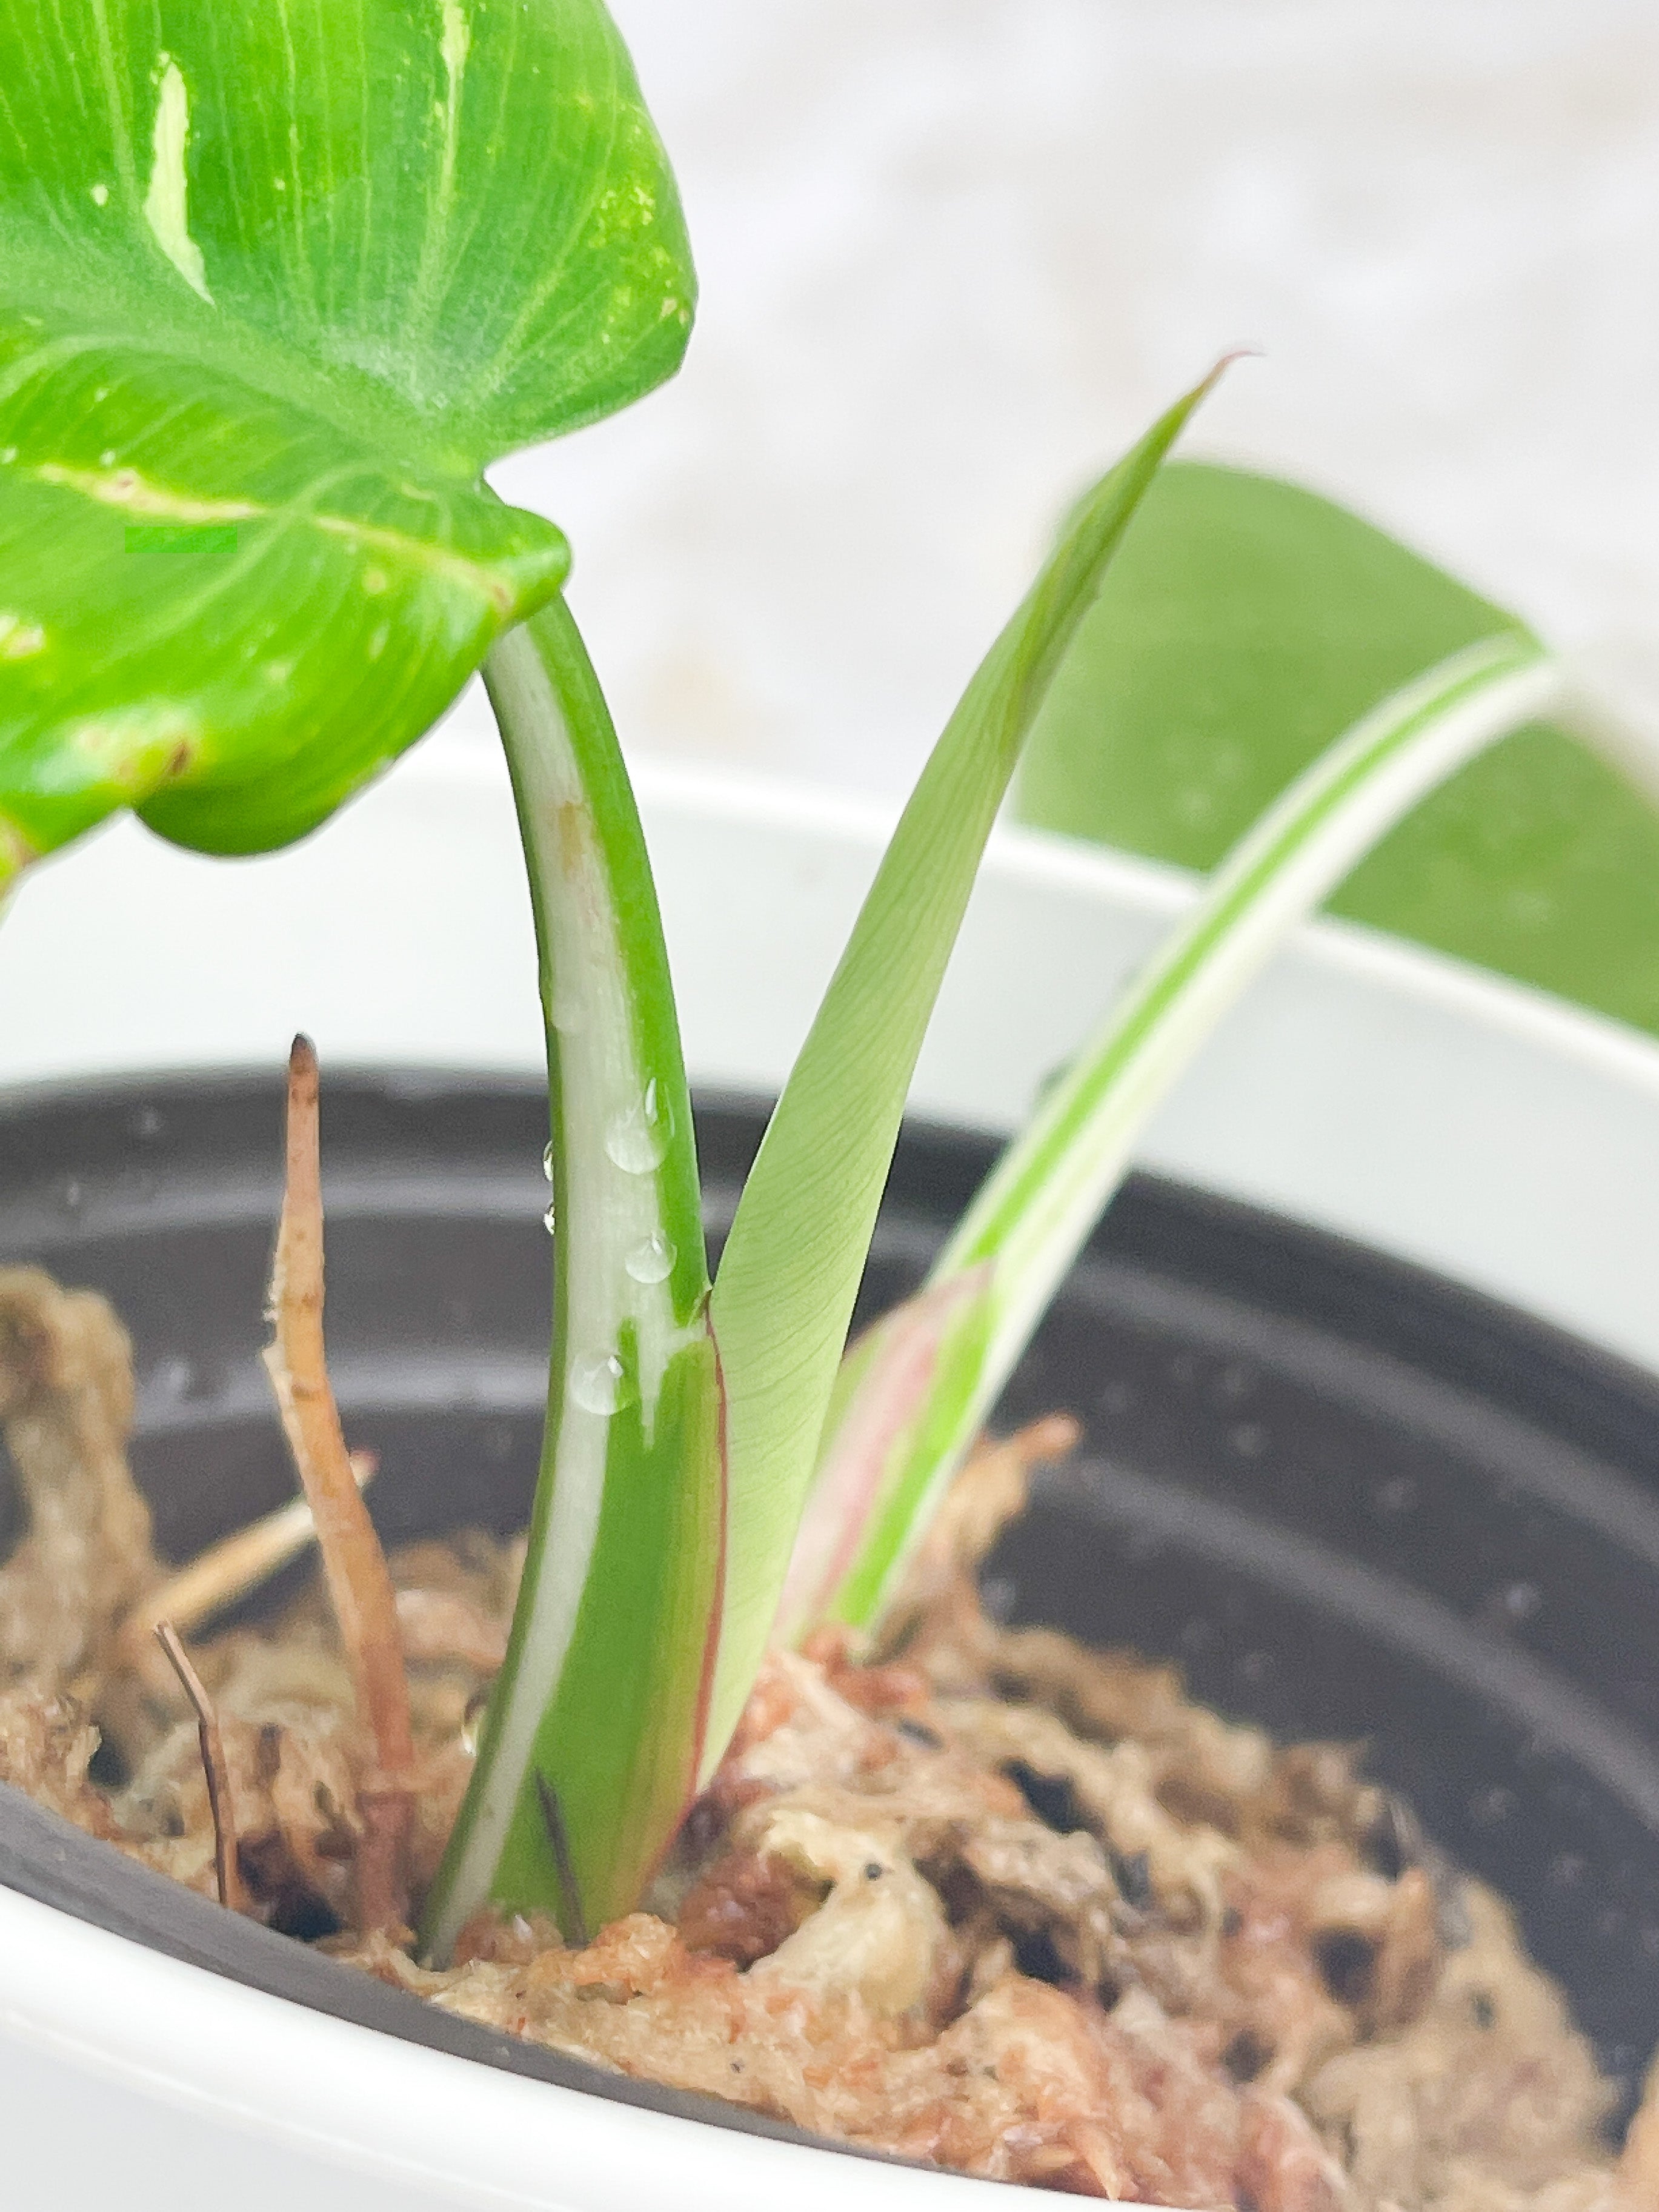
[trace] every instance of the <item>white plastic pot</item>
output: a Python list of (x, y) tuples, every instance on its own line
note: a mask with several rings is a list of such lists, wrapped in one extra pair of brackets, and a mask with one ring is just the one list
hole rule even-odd
[[(459, 2205), (607, 2212), (671, 2203), (685, 2212), (769, 2206), (911, 2208), (964, 2200), (962, 2179), (849, 2163), (831, 2153), (746, 2137), (499, 2074), (321, 2017), (146, 1951), (0, 1889), (0, 2131), (8, 2203), (39, 2212), (167, 2212), (222, 2203), (242, 2212), (381, 2212)], [(1658, 1048), (1569, 1010), (1342, 926), (1310, 929), (1235, 1017), (1160, 1118), (1144, 1157), (1168, 1173), (1346, 1233), (1485, 1289), (1659, 1370)], [(529, 927), (505, 782), (492, 762), (440, 738), (346, 817), (296, 853), (230, 867), (177, 855), (124, 825), (29, 883), (0, 937), (0, 1080), (19, 1085), (155, 1068), (276, 1065), (294, 1028), (310, 1029), (328, 1063), (520, 1070), (540, 1063)], [(753, 1092), (782, 1079), (889, 826), (880, 811), (796, 791), (652, 771), (640, 783), (669, 926), (694, 1079)], [(995, 843), (917, 1080), (916, 1110), (992, 1129), (1009, 1125), (1191, 893), (1172, 872), (1011, 832)]]

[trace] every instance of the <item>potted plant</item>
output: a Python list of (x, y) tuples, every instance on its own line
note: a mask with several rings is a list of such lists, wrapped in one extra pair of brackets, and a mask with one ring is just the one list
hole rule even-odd
[[(706, 1275), (690, 1109), (651, 877), (603, 698), (563, 603), (558, 534), (489, 500), (476, 472), (501, 445), (589, 420), (672, 370), (689, 324), (692, 281), (667, 172), (603, 9), (570, 1), (501, 13), (447, 5), (424, 26), (389, 8), (298, 55), (270, 25), (179, 23), (154, 52), (125, 21), (15, 31), (20, 76), (41, 94), (16, 138), (16, 442), (5, 447), (19, 605), (5, 636), (16, 708), (7, 737), (4, 823), (13, 873), (121, 805), (200, 850), (253, 851), (301, 835), (426, 726), (481, 654), (507, 751), (536, 914), (550, 1062), (557, 1293), (544, 1465), (524, 1583), (465, 1803), (424, 1903), (419, 1947), (437, 1973), (483, 1911), (545, 1913), (578, 1938), (636, 1904), (696, 1795), (718, 1779), (771, 1638), (878, 1629), (981, 1423), (1121, 1176), (1145, 1115), (1272, 947), (1418, 796), (1508, 732), (1548, 711), (1628, 751), (1641, 746), (1522, 630), (1507, 625), (1376, 704), (1281, 797), (1218, 874), (1199, 908), (1061, 1075), (914, 1291), (842, 1356), (921, 1032), (1018, 747), (1141, 500), (1203, 387), (1177, 404), (1085, 501), (952, 720), (898, 829), (737, 1200), (718, 1274)], [(274, 1285), (273, 1381), (323, 1546), (374, 1753), (358, 1776), (350, 1911), (362, 1935), (390, 1939), (407, 1910), (415, 1770), (386, 1571), (359, 1503), (321, 1363), (315, 1060), (298, 1048), (291, 1067), (288, 1200)], [(450, 2197), (532, 2188), (501, 2094), (399, 2052), (403, 2098), (495, 2099), (492, 2149), (446, 2164)], [(295, 1948), (279, 1969), (243, 1929), (175, 1930), (172, 1948), (307, 1995), (330, 1970)], [(211, 1704), (199, 1698), (224, 1903), (238, 1878), (216, 1775)], [(384, 142), (335, 108), (342, 81), (405, 119)], [(27, 1334), (15, 1328), (9, 1409), (43, 1422)], [(273, 87), (259, 136), (228, 129), (233, 87)], [(157, 2006), (182, 1989), (160, 1960), (139, 1969)], [(46, 127), (71, 94), (89, 125), (71, 139)], [(836, 1893), (844, 1880), (802, 1846), (805, 1875)], [(386, 2006), (368, 1982), (343, 2007), (380, 2019)], [(488, 227), (501, 242), (486, 269), (463, 247)], [(749, 2145), (757, 2179), (794, 2171)], [(258, 2015), (216, 1986), (248, 2034)]]

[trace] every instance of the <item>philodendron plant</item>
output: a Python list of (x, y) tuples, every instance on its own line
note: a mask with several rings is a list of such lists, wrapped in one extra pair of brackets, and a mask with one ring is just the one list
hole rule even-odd
[(1494, 740), (1545, 714), (1606, 737), (1560, 665), (1510, 621), (1381, 701), (1286, 789), (1219, 869), (1188, 922), (1045, 1097), (915, 1297), (847, 1351), (853, 1306), (917, 1053), (988, 836), (1026, 738), (1143, 498), (1206, 386), (1181, 398), (1077, 506), (1052, 556), (973, 678), (907, 806), (767, 1133), (711, 1284), (675, 1005), (646, 850), (605, 702), (563, 598), (566, 544), (551, 524), (495, 500), (481, 473), (498, 456), (625, 405), (674, 371), (690, 331), (695, 283), (673, 182), (617, 33), (599, 0), (378, 0), (263, 9), (185, 0), (15, 0), (0, 36), (0, 886), (123, 807), (180, 845), (222, 854), (264, 851), (307, 832), (416, 739), (482, 665), (511, 769), (535, 914), (549, 1052), (556, 1316), (543, 1464), (520, 1599), (468, 1796), (422, 1932), (435, 1958), (482, 1903), (550, 1909), (570, 1932), (630, 1908), (727, 1745), (769, 1642), (831, 1621), (873, 1633), (923, 1525), (1117, 1179), (1144, 1117), (1274, 944), (1421, 795)]

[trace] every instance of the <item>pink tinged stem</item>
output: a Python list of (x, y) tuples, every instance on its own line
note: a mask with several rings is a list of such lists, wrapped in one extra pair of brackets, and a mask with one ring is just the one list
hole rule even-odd
[[(867, 1340), (871, 1363), (856, 1386), (850, 1413), (835, 1433), (831, 1449), (818, 1468), (794, 1548), (779, 1611), (780, 1640), (791, 1641), (821, 1617), (855, 1559), (898, 1448), (927, 1401), (945, 1340), (964, 1310), (981, 1295), (991, 1276), (989, 1266), (981, 1264), (927, 1287), (875, 1324)], [(856, 1361), (860, 1349), (856, 1344), (848, 1356)]]

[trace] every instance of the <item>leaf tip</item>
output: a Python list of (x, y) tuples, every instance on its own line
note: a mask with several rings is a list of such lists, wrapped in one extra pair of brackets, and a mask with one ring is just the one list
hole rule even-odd
[(1192, 392), (1192, 403), (1194, 406), (1208, 397), (1218, 386), (1231, 369), (1240, 362), (1266, 358), (1266, 347), (1252, 343), (1241, 343), (1223, 352)]

